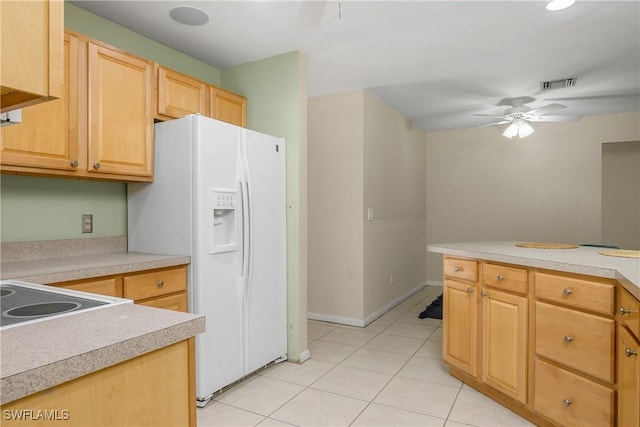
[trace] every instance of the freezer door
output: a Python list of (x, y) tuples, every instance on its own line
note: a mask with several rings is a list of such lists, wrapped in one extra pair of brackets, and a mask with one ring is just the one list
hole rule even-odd
[(250, 226), (249, 235), (250, 244), (249, 261), (249, 269), (246, 298), (247, 311), (246, 318), (247, 373), (250, 373), (270, 362), (286, 354), (287, 348), (286, 319), (287, 315), (286, 298), (286, 194), (285, 167), (285, 140), (250, 131), (246, 131), (244, 151), (247, 165), (247, 185), (249, 197)]
[[(243, 285), (241, 279), (241, 262), (239, 250), (216, 253), (212, 250), (211, 231), (220, 218), (215, 212), (218, 205), (218, 196), (235, 194), (239, 187), (239, 173), (241, 128), (203, 117), (197, 117), (194, 121), (194, 173), (192, 177), (194, 190), (194, 248), (192, 256), (192, 312), (206, 315), (206, 332), (196, 336), (196, 394), (199, 399), (206, 398), (220, 389), (240, 379), (244, 374), (243, 339), (244, 324), (243, 307)], [(242, 235), (232, 239), (242, 246)], [(236, 203), (239, 198), (233, 198), (234, 209), (242, 209)]]

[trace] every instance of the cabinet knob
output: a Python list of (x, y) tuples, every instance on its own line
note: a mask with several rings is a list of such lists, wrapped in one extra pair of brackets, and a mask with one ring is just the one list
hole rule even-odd
[(497, 276), (497, 280), (500, 281), (504, 280), (504, 276), (500, 274)]
[(164, 286), (164, 281), (162, 280), (158, 280), (156, 283), (156, 285), (160, 288)]
[(623, 316), (627, 314), (630, 314), (634, 312), (633, 310), (624, 308), (625, 307), (620, 307), (619, 313)]
[(473, 288), (469, 287), (470, 288), (467, 288), (466, 292), (469, 294), (473, 293)]
[(570, 288), (564, 288), (562, 292), (564, 296), (570, 296), (572, 293), (572, 289)]
[(479, 294), (483, 297), (487, 296), (489, 294), (485, 291), (481, 291), (481, 294)]
[(463, 268), (461, 266), (455, 265), (454, 268), (454, 272), (458, 272), (463, 271)]
[(70, 162), (70, 166), (75, 168), (76, 167), (77, 167), (79, 163), (78, 164), (78, 160), (73, 160)]
[(99, 162), (95, 162), (93, 165), (94, 169), (99, 169), (101, 165), (100, 164)]
[(571, 336), (564, 336), (564, 338), (563, 339), (565, 343), (570, 343), (575, 339)]
[(568, 407), (573, 403), (572, 400), (568, 399), (563, 399), (562, 404), (564, 405), (562, 406)]
[(625, 348), (625, 353), (626, 357), (636, 356), (638, 355), (638, 351), (630, 350), (632, 349), (628, 348), (629, 347)]

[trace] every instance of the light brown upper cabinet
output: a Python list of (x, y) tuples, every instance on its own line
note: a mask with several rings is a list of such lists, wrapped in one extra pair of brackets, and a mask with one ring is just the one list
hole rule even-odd
[(247, 125), (247, 101), (245, 97), (236, 94), (170, 69), (156, 64), (156, 79), (157, 103), (156, 120), (167, 120), (184, 117), (189, 114), (199, 114), (244, 127)]
[(2, 138), (0, 152), (1, 167), (3, 170), (41, 172), (45, 173), (77, 175), (78, 170), (83, 166), (79, 163), (83, 160), (79, 154), (77, 97), (78, 79), (78, 38), (72, 35), (65, 34), (64, 42), (65, 88), (63, 94), (59, 99), (25, 108), (22, 113), (22, 123), (6, 127), (1, 129)]
[(144, 178), (152, 178), (153, 164), (153, 66), (151, 62), (93, 41), (88, 41), (88, 175), (96, 176), (113, 174)]
[(203, 82), (183, 74), (161, 66), (155, 65), (157, 81), (157, 118), (161, 120), (176, 118), (181, 118), (190, 114), (196, 114), (207, 115), (206, 107), (207, 85)]
[(2, 138), (0, 168), (3, 172), (8, 172), (54, 176), (88, 178), (121, 181), (151, 181), (153, 169), (153, 112), (152, 63), (68, 31), (65, 35), (65, 90), (61, 99), (28, 108), (23, 111), (22, 123), (2, 128)]
[(213, 86), (209, 90), (209, 116), (213, 118), (243, 127), (247, 127), (247, 103), (246, 98)]
[(64, 88), (63, 55), (63, 0), (40, 1), (0, 1), (0, 51), (2, 59), (0, 67), (0, 110), (4, 112), (28, 106), (63, 96)]

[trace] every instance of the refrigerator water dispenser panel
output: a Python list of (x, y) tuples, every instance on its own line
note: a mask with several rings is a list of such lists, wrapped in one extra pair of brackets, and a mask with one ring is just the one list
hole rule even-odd
[(238, 251), (239, 220), (237, 217), (237, 192), (232, 190), (209, 189), (211, 205), (209, 224), (209, 253), (212, 254)]

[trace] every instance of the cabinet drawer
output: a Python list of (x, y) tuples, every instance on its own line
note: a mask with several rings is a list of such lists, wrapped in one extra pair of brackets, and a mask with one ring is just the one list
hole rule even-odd
[(570, 276), (558, 275), (540, 272), (535, 272), (535, 297), (558, 302), (574, 307), (592, 311), (609, 315), (613, 315), (614, 309), (614, 293), (615, 289), (613, 283), (604, 280), (600, 281), (593, 279), (588, 279), (577, 276)]
[(496, 264), (484, 263), (482, 269), (482, 281), (483, 285), (490, 286), (523, 294), (528, 293), (528, 274), (526, 269), (505, 266)]
[(613, 320), (577, 311), (540, 302), (536, 302), (535, 325), (536, 329), (535, 336), (537, 354), (611, 383), (614, 383), (614, 365), (613, 361), (615, 328), (615, 321)]
[(640, 302), (625, 290), (620, 287), (619, 297), (618, 312), (623, 323), (627, 325), (631, 332), (635, 335), (636, 339), (640, 339)]
[(148, 273), (133, 275), (124, 278), (124, 297), (136, 300), (144, 299), (186, 290), (187, 276), (187, 270), (185, 265), (184, 267), (153, 271)]
[(140, 302), (139, 305), (143, 305), (153, 307), (166, 309), (183, 312), (187, 312), (187, 300), (186, 293), (181, 293), (152, 299)]
[(535, 400), (534, 407), (536, 411), (554, 420), (557, 425), (566, 426), (611, 426), (613, 422), (614, 406), (614, 391), (601, 385), (536, 359), (535, 368)]
[(445, 257), (443, 261), (444, 276), (453, 277), (470, 281), (477, 282), (478, 280), (478, 263), (477, 261)]
[(54, 284), (51, 285), (68, 289), (108, 296), (117, 297), (122, 297), (123, 295), (121, 280), (120, 278), (109, 278), (105, 279), (101, 279), (97, 280), (65, 282)]

